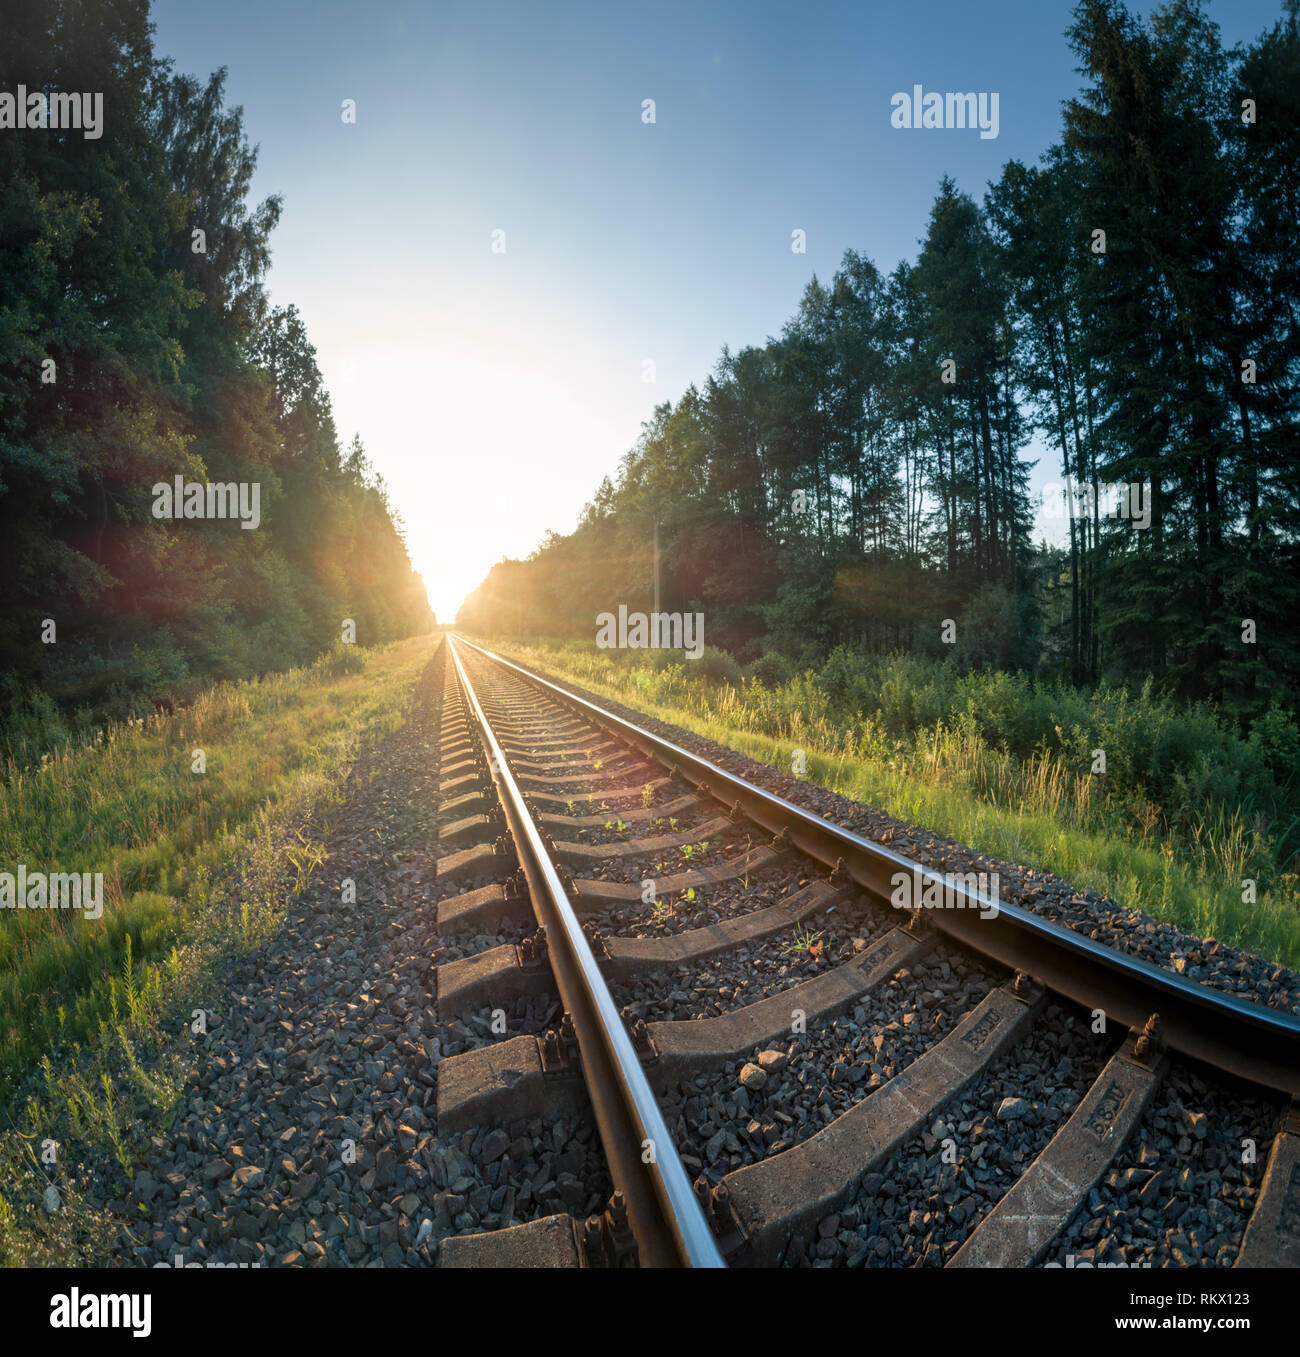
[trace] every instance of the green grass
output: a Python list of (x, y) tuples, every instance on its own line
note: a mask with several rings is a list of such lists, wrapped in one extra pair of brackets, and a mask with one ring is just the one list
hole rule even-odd
[[(104, 872), (104, 918), (92, 923), (74, 911), (5, 910), (0, 917), (0, 1073), (8, 1074), (45, 1052), (60, 1033), (81, 1040), (94, 1032), (107, 1007), (129, 938), (140, 962), (155, 960), (186, 933), (187, 920), (206, 909), (211, 875), (229, 860), (240, 833), (263, 810), (301, 793), (346, 761), (361, 728), (392, 729), (410, 685), (431, 651), (426, 637), (340, 661), (328, 654), (314, 666), (249, 683), (225, 684), (207, 691), (173, 716), (106, 726), (89, 743), (61, 748), (26, 770), (9, 762), (0, 785), (0, 865), (9, 871), (22, 862), (31, 870)], [(206, 755), (206, 773), (191, 772), (194, 750)], [(310, 870), (304, 851), (292, 858), (299, 874)]]
[[(167, 1032), (199, 1006), (212, 1008), (215, 982), (227, 957), (260, 946), (280, 925), (288, 899), (324, 860), (323, 844), (357, 750), (404, 724), (413, 685), (431, 657), (436, 638), (425, 636), (383, 647), (324, 656), (313, 666), (263, 680), (215, 687), (173, 716), (111, 725), (83, 743), (61, 747), (35, 766), (6, 765), (0, 793), (0, 868), (105, 872), (104, 915), (95, 922), (69, 912), (5, 911), (0, 917), (0, 1257), (5, 1265), (102, 1261), (120, 1224), (87, 1195), (86, 1184), (111, 1161), (128, 1177), (147, 1134), (169, 1124), (181, 1097), (194, 1047)], [(39, 1204), (51, 1176), (59, 1185), (60, 1209), (47, 1214)], [(58, 1142), (57, 1168), (40, 1163), (45, 1140)], [(207, 773), (190, 772), (195, 748), (206, 750)]]
[[(1069, 751), (1040, 746), (1023, 758), (993, 744), (969, 720), (937, 721), (907, 733), (895, 733), (880, 719), (843, 716), (812, 672), (773, 688), (746, 680), (741, 686), (693, 678), (689, 665), (661, 665), (641, 655), (617, 654), (571, 643), (501, 644), (500, 652), (789, 772), (801, 752), (807, 780), (998, 858), (1054, 873), (1079, 889), (1090, 887), (1127, 906), (1294, 968), (1300, 965), (1300, 896), (1295, 875), (1278, 862), (1276, 830), (1252, 808), (1207, 800), (1201, 817), (1187, 811), (1172, 819), (1135, 782), (1095, 777)], [(1141, 725), (1140, 698), (1125, 698), (1121, 705), (1127, 729)], [(1109, 736), (1111, 765), (1130, 754), (1117, 734)], [(1243, 878), (1256, 880), (1256, 901), (1243, 904)], [(909, 695), (895, 691), (890, 700), (901, 706)]]

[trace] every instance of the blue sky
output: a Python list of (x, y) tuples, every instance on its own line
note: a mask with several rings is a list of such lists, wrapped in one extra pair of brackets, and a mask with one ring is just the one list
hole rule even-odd
[[(813, 272), (827, 278), (850, 246), (868, 254), (884, 272), (916, 254), (939, 179), (947, 173), (976, 198), (1008, 159), (1034, 160), (1060, 133), (1060, 106), (1079, 86), (1063, 36), (1073, 6), (1053, 0), (1004, 4), (938, 3), (456, 4), (155, 0), (156, 48), (193, 75), (228, 66), (228, 99), (243, 106), (249, 138), (261, 147), (255, 194), (284, 196), (268, 285), (274, 303), (298, 305), (314, 342), (343, 440), (359, 432), (403, 517), (413, 558), (444, 621), (501, 555), (526, 555), (548, 527), (567, 532), (604, 474), (612, 474), (652, 407), (707, 375), (724, 343), (738, 348), (779, 332)], [(985, 140), (972, 130), (897, 130), (890, 125), (890, 97), (919, 83), (926, 89), (999, 92), (1000, 136)], [(1276, 0), (1236, 0), (1209, 5), (1228, 42), (1248, 41), (1278, 17)], [(792, 230), (806, 231), (807, 254), (791, 253)], [(356, 100), (356, 125), (341, 121), (342, 100)], [(654, 99), (656, 122), (642, 123), (642, 100)], [(492, 252), (492, 232), (505, 231), (505, 253)], [(1050, 457), (1039, 464), (1035, 485), (1051, 477)]]

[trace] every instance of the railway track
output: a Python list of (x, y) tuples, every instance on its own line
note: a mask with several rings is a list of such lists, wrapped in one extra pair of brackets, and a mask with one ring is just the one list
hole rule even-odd
[(438, 1019), (454, 1037), (437, 1073), (438, 1135), (457, 1135), (493, 1162), (492, 1189), (517, 1201), (512, 1151), (524, 1119), (592, 1119), (609, 1173), (604, 1211), (548, 1210), (547, 1182), (530, 1191), (532, 1218), (495, 1214), (496, 1228), (448, 1235), (439, 1266), (745, 1266), (922, 1263), (949, 1267), (1150, 1266), (1141, 1259), (1240, 1267), (1300, 1265), (1300, 1020), (1110, 949), (834, 825), (464, 639), (447, 637), (441, 743)]

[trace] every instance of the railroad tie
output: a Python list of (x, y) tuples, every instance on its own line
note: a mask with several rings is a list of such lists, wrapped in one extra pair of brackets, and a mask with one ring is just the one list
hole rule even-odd
[(1234, 1266), (1243, 1268), (1300, 1267), (1300, 1098), (1291, 1103), (1281, 1129), (1274, 1138), (1261, 1187)]
[(1133, 1031), (1101, 1072), (1076, 1110), (1024, 1173), (948, 1262), (947, 1267), (1032, 1267), (1040, 1260), (1120, 1151), (1141, 1118), (1170, 1066), (1167, 1055), (1159, 1054), (1149, 1061), (1138, 1057), (1133, 1049), (1141, 1034)]
[(1006, 986), (994, 990), (952, 1031), (893, 1078), (812, 1137), (774, 1157), (727, 1173), (723, 1182), (744, 1237), (743, 1260), (757, 1266), (778, 1266), (792, 1238), (809, 1234), (823, 1216), (856, 1189), (864, 1175), (880, 1165), (1026, 1034), (1043, 1002), (1041, 991), (1025, 998)]

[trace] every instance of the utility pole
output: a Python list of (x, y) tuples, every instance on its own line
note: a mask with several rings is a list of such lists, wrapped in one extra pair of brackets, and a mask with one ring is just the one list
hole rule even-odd
[(654, 522), (653, 586), (653, 610), (657, 615), (660, 611), (660, 564), (658, 520), (656, 515)]

